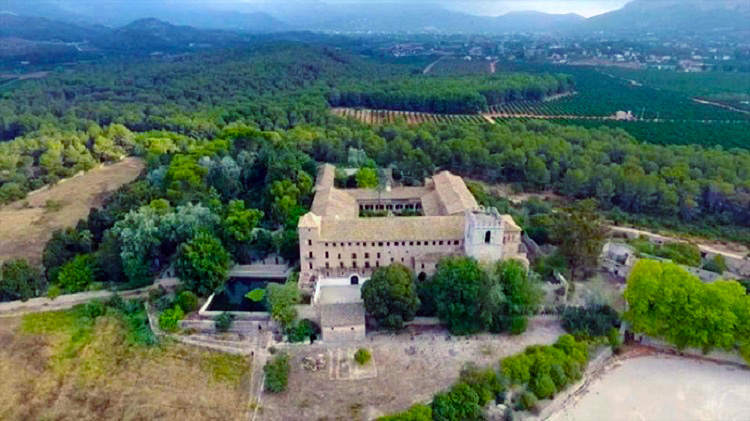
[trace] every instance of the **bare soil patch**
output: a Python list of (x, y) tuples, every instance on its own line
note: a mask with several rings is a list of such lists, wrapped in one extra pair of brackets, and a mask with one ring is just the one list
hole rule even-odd
[[(379, 335), (368, 338), (365, 345), (372, 353), (372, 371), (377, 371), (377, 377), (367, 378), (337, 375), (329, 359), (325, 369), (314, 372), (306, 371), (302, 365), (302, 358), (307, 357), (315, 358), (321, 355), (339, 354), (338, 347), (321, 345), (289, 349), (291, 366), (288, 391), (276, 395), (263, 394), (259, 416), (263, 420), (369, 420), (387, 414), (403, 410), (415, 403), (429, 401), (436, 392), (450, 387), (457, 379), (462, 365), (467, 362), (474, 362), (482, 366), (498, 363), (501, 358), (520, 352), (531, 344), (553, 344), (563, 332), (556, 320), (533, 320), (526, 333), (520, 336), (498, 335), (479, 335), (468, 337), (455, 337), (448, 335), (444, 329), (438, 327), (415, 329), (399, 335)], [(345, 350), (353, 346), (349, 345), (341, 348)]]
[(134, 180), (144, 168), (144, 163), (140, 158), (129, 157), (118, 163), (92, 170), (81, 176), (62, 181), (49, 189), (30, 194), (27, 198), (7, 205), (0, 208), (0, 260), (18, 258), (24, 258), (33, 264), (39, 264), (44, 246), (55, 230), (75, 225), (78, 220), (87, 216), (90, 208), (101, 206), (105, 198), (121, 186)]

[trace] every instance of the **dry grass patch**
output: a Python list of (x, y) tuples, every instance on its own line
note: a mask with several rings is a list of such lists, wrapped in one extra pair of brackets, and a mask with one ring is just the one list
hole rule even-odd
[(40, 263), (44, 246), (51, 236), (54, 230), (75, 225), (79, 219), (87, 217), (90, 208), (101, 206), (106, 197), (123, 185), (134, 180), (144, 168), (144, 163), (141, 159), (132, 157), (115, 164), (90, 171), (82, 176), (62, 181), (50, 189), (33, 194), (26, 198), (0, 208), (0, 259), (24, 258), (34, 264)]
[(99, 420), (103, 419), (230, 420), (246, 418), (250, 375), (250, 363), (247, 358), (206, 351), (174, 343), (165, 343), (159, 346), (135, 345), (128, 341), (127, 328), (119, 318), (111, 315), (97, 318), (95, 323), (87, 325), (81, 323), (74, 311), (28, 315), (21, 319), (4, 319), (0, 332), (0, 411), (0, 420), (52, 419)]

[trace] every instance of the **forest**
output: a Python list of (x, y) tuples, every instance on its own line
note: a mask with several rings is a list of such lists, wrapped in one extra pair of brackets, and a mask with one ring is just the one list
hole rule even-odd
[[(0, 204), (22, 198), (28, 191), (99, 162), (113, 161), (126, 154), (140, 155), (147, 160), (147, 172), (135, 182), (122, 188), (76, 227), (55, 233), (44, 252), (44, 278), (66, 293), (83, 289), (100, 280), (126, 286), (143, 285), (178, 252), (186, 275), (201, 273), (191, 266), (190, 256), (208, 254), (217, 268), (274, 251), (293, 261), (298, 255), (296, 220), (309, 208), (317, 161), (351, 165), (350, 156), (394, 169), (394, 177), (413, 185), (440, 169), (493, 183), (506, 182), (527, 190), (551, 190), (570, 199), (596, 198), (600, 210), (622, 218), (646, 218), (717, 229), (721, 234), (747, 243), (750, 238), (750, 150), (709, 148), (698, 145), (668, 146), (641, 143), (622, 129), (570, 127), (539, 121), (476, 124), (456, 121), (407, 126), (404, 122), (373, 127), (329, 114), (324, 96), (337, 80), (374, 67), (373, 78), (402, 77), (413, 70), (412, 66), (382, 65), (323, 48), (285, 44), (237, 55), (227, 53), (201, 54), (170, 62), (148, 60), (132, 65), (92, 65), (87, 72), (60, 72), (45, 80), (28, 81), (3, 95), (4, 142), (0, 143)], [(45, 293), (45, 283), (34, 283), (34, 291), (17, 291), (14, 280), (4, 277), (2, 300)], [(14, 278), (36, 277), (19, 263)], [(216, 285), (197, 285), (196, 290), (207, 292)], [(190, 241), (201, 235), (205, 250)]]
[(468, 114), (486, 111), (492, 106), (520, 100), (540, 101), (552, 95), (573, 91), (575, 84), (573, 78), (564, 74), (549, 74), (533, 75), (518, 73), (504, 73), (495, 75), (450, 77), (430, 76), (413, 76), (373, 82), (361, 80), (338, 84), (327, 95), (329, 105), (337, 107), (367, 107), (365, 108), (457, 114)]

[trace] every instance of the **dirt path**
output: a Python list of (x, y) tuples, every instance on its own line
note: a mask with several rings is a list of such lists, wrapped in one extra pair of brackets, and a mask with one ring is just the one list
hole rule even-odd
[(442, 60), (442, 57), (441, 57), (428, 65), (423, 71), (423, 74), (428, 74), (437, 63)]
[(684, 238), (674, 237), (668, 236), (645, 230), (628, 227), (609, 225), (608, 228), (613, 232), (618, 232), (638, 236), (643, 235), (656, 238), (668, 242), (680, 242), (693, 241), (703, 251), (715, 254), (722, 254), (728, 257), (739, 259), (743, 259), (750, 253), (750, 249), (738, 243), (721, 243), (700, 239), (693, 240)]
[(715, 106), (727, 109), (745, 114), (750, 114), (750, 111), (737, 108), (721, 103), (706, 100), (698, 98), (692, 98), (693, 101), (701, 104)]
[[(129, 299), (146, 297), (149, 290), (154, 286), (147, 286), (139, 289), (115, 292), (111, 291), (102, 291), (86, 292), (59, 296), (53, 300), (46, 297), (33, 298), (26, 301), (17, 301), (0, 303), (0, 318), (15, 317), (30, 313), (44, 312), (68, 309), (80, 304), (96, 299), (107, 299), (118, 293), (123, 299)], [(163, 286), (168, 289), (174, 289), (180, 281), (175, 278), (166, 278), (158, 281), (153, 285), (157, 285)]]

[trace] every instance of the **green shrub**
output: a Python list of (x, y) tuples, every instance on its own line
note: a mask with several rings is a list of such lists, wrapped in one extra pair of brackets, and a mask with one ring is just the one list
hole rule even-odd
[(540, 399), (545, 399), (549, 398), (553, 396), (557, 393), (557, 389), (553, 380), (549, 374), (543, 374), (543, 375), (536, 377), (532, 385), (532, 390), (535, 395)]
[(194, 293), (190, 291), (184, 291), (177, 295), (175, 300), (175, 304), (181, 307), (185, 313), (189, 313), (194, 311), (199, 308), (199, 301), (198, 296)]
[(558, 391), (563, 389), (567, 384), (569, 380), (566, 374), (562, 365), (557, 363), (551, 365), (550, 370), (550, 376), (556, 387)]
[(183, 319), (184, 315), (183, 310), (179, 306), (175, 306), (162, 312), (159, 317), (159, 326), (163, 331), (170, 332), (176, 332), (179, 327), (179, 321)]
[(85, 291), (90, 284), (95, 280), (96, 272), (94, 260), (90, 254), (80, 254), (61, 267), (60, 271), (58, 275), (57, 284), (61, 289), (69, 293)]
[(612, 328), (609, 333), (608, 338), (609, 343), (612, 348), (613, 352), (617, 353), (621, 350), (622, 343), (619, 332), (616, 328)]
[(501, 377), (496, 370), (492, 368), (480, 369), (476, 364), (468, 363), (461, 369), (459, 381), (465, 383), (475, 391), (479, 398), (479, 405), (484, 406), (489, 402), (498, 398), (505, 390), (504, 378)]
[(305, 319), (297, 322), (291, 327), (287, 331), (288, 338), (289, 342), (295, 343), (302, 342), (314, 335), (318, 333), (319, 329), (317, 327), (314, 323), (310, 321)]
[(567, 332), (577, 336), (582, 336), (596, 337), (608, 335), (611, 329), (616, 328), (620, 326), (620, 319), (618, 314), (613, 308), (608, 305), (594, 305), (587, 307), (570, 307), (566, 308), (561, 317), (562, 325)]
[(289, 363), (287, 354), (282, 353), (277, 355), (270, 361), (268, 361), (264, 367), (265, 378), (264, 385), (265, 389), (270, 393), (279, 393), (286, 390), (288, 382)]
[(455, 385), (447, 392), (440, 393), (434, 396), (432, 403), (433, 418), (437, 420), (473, 420), (479, 418), (482, 408), (479, 404), (479, 398), (472, 388), (464, 383), (460, 382)]
[(399, 414), (391, 415), (378, 418), (378, 421), (433, 421), (432, 407), (422, 404), (416, 404), (409, 408), (409, 410)]
[(371, 359), (371, 354), (368, 350), (364, 348), (360, 348), (355, 354), (354, 358), (356, 362), (360, 365), (364, 365), (368, 363)]
[(47, 297), (52, 300), (56, 299), (58, 297), (62, 294), (62, 290), (56, 285), (51, 285), (48, 290), (47, 293)]
[(215, 326), (217, 331), (222, 332), (227, 332), (230, 328), (234, 320), (235, 316), (232, 314), (224, 312), (214, 318)]
[(535, 410), (538, 404), (538, 399), (531, 391), (526, 391), (521, 394), (519, 401), (519, 409), (531, 411)]
[(721, 255), (716, 255), (715, 257), (704, 264), (703, 269), (720, 274), (723, 274), (727, 269), (725, 257)]

